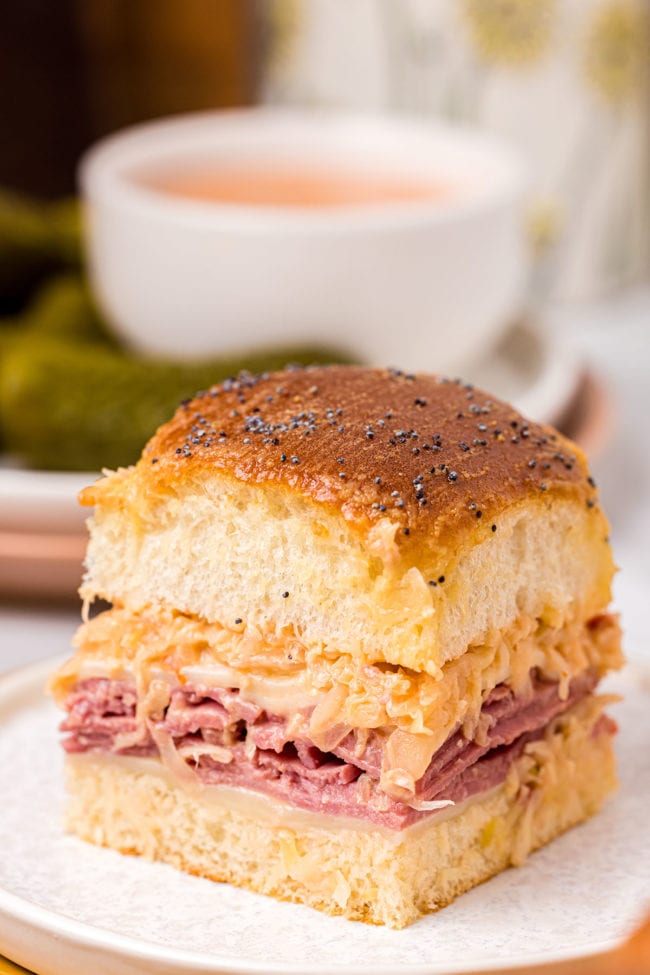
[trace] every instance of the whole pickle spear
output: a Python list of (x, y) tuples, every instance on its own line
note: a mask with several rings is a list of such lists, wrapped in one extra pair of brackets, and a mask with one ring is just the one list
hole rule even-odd
[(82, 343), (30, 332), (16, 340), (5, 350), (0, 369), (0, 413), (4, 446), (8, 452), (30, 467), (55, 470), (90, 470), (127, 465), (136, 461), (144, 444), (160, 424), (166, 421), (181, 400), (244, 369), (260, 372), (283, 368), (287, 363), (314, 364), (349, 361), (339, 352), (315, 347), (291, 348), (215, 360), (193, 365), (151, 361), (131, 357), (119, 350), (95, 343)]

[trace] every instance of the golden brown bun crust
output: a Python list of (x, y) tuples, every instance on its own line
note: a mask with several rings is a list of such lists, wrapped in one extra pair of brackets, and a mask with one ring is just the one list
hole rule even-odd
[[(404, 549), (474, 524), (484, 532), (502, 509), (523, 499), (564, 497), (593, 508), (597, 497), (582, 451), (555, 430), (526, 420), (512, 407), (469, 385), (429, 375), (414, 376), (394, 370), (336, 366), (292, 369), (256, 377), (245, 374), (203, 392), (180, 406), (171, 422), (163, 425), (145, 448), (139, 466), (142, 478), (158, 490), (217, 469), (252, 483), (278, 482), (290, 489), (341, 511), (347, 520), (368, 527), (375, 519), (388, 517), (400, 525), (396, 542)], [(82, 504), (94, 504), (98, 498), (104, 499), (100, 482), (81, 493)]]

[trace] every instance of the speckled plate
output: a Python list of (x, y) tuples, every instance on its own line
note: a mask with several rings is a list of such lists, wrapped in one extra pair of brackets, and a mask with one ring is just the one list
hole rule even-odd
[(63, 797), (62, 762), (56, 731), (58, 716), (42, 690), (53, 661), (10, 674), (0, 682), (0, 762), (4, 785), (0, 816), (0, 947), (10, 958), (46, 975), (192, 975), (196, 973), (302, 973), (306, 975), (417, 975), (471, 971), (572, 959), (616, 946), (641, 917), (650, 900), (650, 844), (646, 841), (650, 798), (650, 669), (636, 665), (608, 681), (609, 688), (626, 696), (614, 710), (621, 727), (618, 746), (622, 788), (598, 816), (532, 856), (523, 868), (506, 872), (460, 898), (446, 909), (398, 932), (324, 916), (302, 906), (278, 903), (265, 897), (182, 874), (169, 867), (95, 848), (63, 833), (61, 819)]

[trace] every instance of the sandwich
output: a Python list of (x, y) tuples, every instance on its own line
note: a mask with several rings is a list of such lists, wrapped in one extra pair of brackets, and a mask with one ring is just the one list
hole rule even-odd
[[(68, 829), (87, 841), (172, 864), (182, 870), (346, 917), (400, 929), (499, 872), (595, 813), (617, 783), (612, 743), (616, 726), (604, 709), (612, 698), (597, 692), (601, 677), (622, 662), (618, 621), (608, 610), (613, 571), (607, 524), (582, 450), (550, 428), (525, 420), (514, 408), (460, 381), (363, 367), (314, 367), (254, 376), (244, 373), (187, 400), (147, 444), (137, 465), (108, 473), (81, 493), (81, 504), (94, 507), (82, 589), (85, 611), (74, 654), (52, 678), (52, 692), (64, 710)], [(88, 619), (96, 598), (112, 606)]]

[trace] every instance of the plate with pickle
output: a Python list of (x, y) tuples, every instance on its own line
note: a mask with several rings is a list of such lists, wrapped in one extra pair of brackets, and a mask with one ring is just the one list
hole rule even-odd
[(37, 202), (0, 190), (0, 593), (73, 597), (79, 582), (85, 541), (84, 521), (87, 514), (75, 501), (79, 490), (98, 476), (103, 468), (126, 466), (137, 459), (145, 442), (183, 399), (246, 368), (253, 372), (284, 368), (288, 362), (304, 364), (346, 361), (338, 351), (310, 346), (278, 348), (195, 362), (176, 362), (143, 358), (121, 345), (94, 301), (84, 266), (80, 209), (77, 201)]

